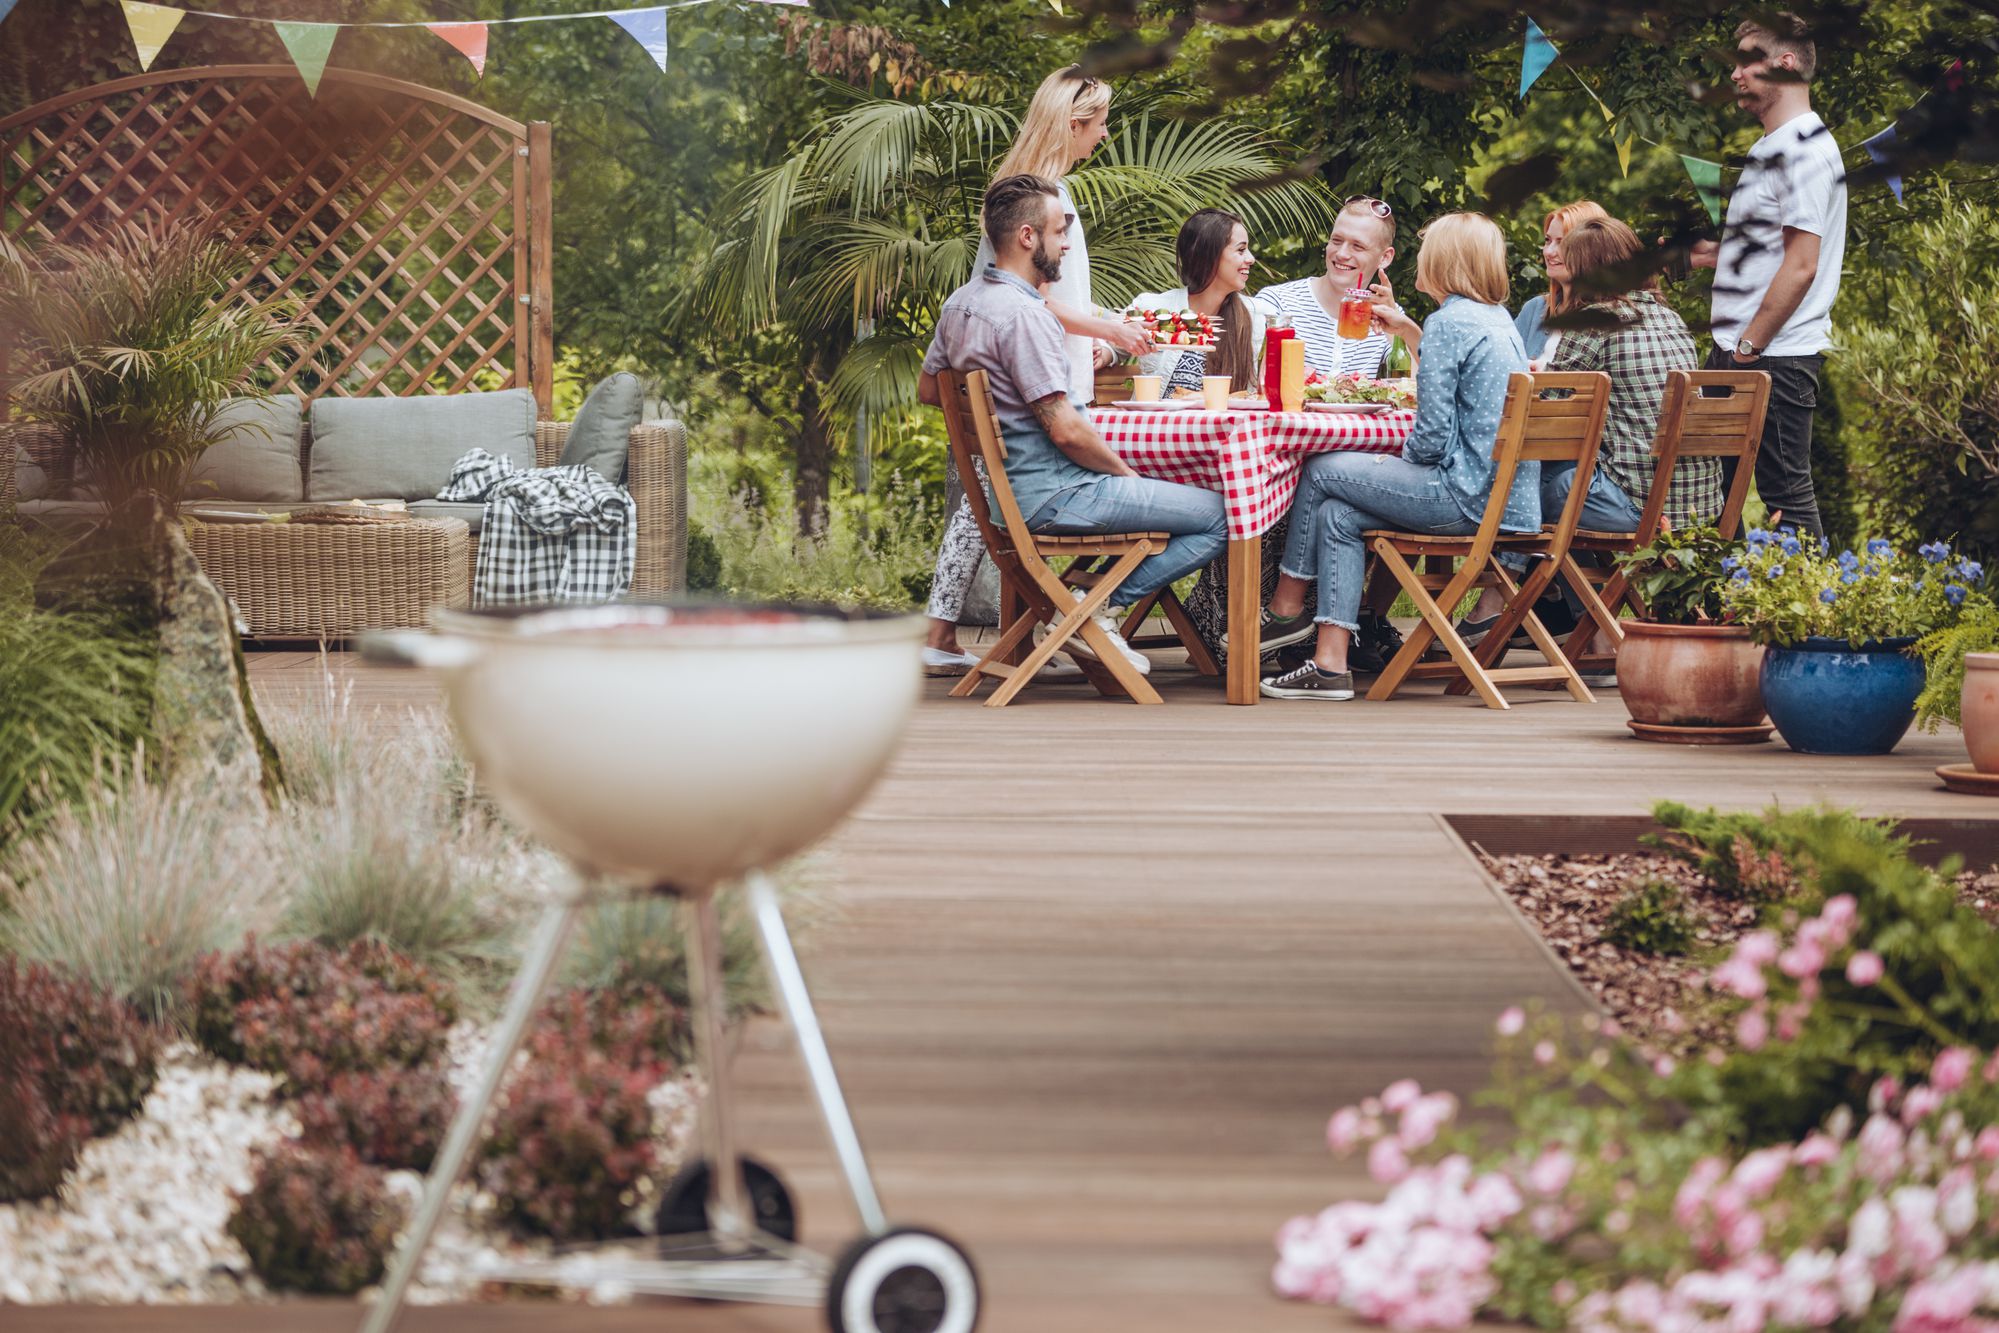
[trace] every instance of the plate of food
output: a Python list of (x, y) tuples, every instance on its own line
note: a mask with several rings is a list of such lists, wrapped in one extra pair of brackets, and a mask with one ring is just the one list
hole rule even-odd
[(1340, 376), (1316, 384), (1308, 383), (1305, 389), (1305, 406), (1308, 410), (1346, 412), (1374, 412), (1415, 408), (1415, 396), (1396, 381), (1380, 381), (1352, 376)]
[(1222, 328), (1222, 321), (1214, 317), (1199, 314), (1190, 309), (1172, 310), (1141, 308), (1125, 311), (1127, 318), (1136, 319), (1150, 329), (1159, 347), (1204, 352), (1212, 348)]
[(1200, 398), (1180, 398), (1177, 397), (1153, 400), (1118, 400), (1109, 405), (1120, 409), (1140, 411), (1161, 411), (1184, 410), (1200, 406)]

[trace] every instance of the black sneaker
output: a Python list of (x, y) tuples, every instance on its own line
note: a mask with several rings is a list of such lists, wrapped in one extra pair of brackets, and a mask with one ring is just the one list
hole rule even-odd
[(1459, 622), (1456, 628), (1459, 637), (1467, 647), (1476, 647), (1483, 641), (1499, 619), (1499, 614), (1476, 620), (1467, 618)]
[(1350, 667), (1354, 672), (1376, 674), (1384, 670), (1404, 644), (1404, 637), (1386, 618), (1364, 614), (1360, 621), (1360, 628), (1349, 654)]
[(1309, 699), (1335, 701), (1351, 700), (1355, 695), (1352, 672), (1328, 673), (1319, 668), (1315, 662), (1308, 661), (1290, 672), (1265, 678), (1260, 682), (1260, 691), (1264, 696), (1283, 699)]
[[(1267, 607), (1260, 611), (1260, 649), (1265, 654), (1315, 635), (1317, 627), (1309, 611), (1301, 611), (1296, 618), (1282, 619), (1274, 617)], [(1221, 637), (1220, 646), (1225, 654), (1228, 650), (1228, 638), (1225, 632)]]

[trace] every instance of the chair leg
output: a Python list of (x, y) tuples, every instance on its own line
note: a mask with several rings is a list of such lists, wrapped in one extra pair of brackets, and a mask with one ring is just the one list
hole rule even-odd
[(1191, 665), (1202, 675), (1215, 678), (1221, 674), (1219, 664), (1204, 642), (1180, 599), (1167, 590), (1161, 601), (1166, 616), (1185, 648)]
[(1004, 678), (1019, 670), (1018, 666), (1008, 666), (1015, 651), (1040, 621), (1038, 616), (1031, 611), (1023, 609), (981, 658), (949, 692), (950, 697), (971, 697), (985, 676)]
[(1510, 707), (1456, 631), (1455, 627), (1429, 590), (1391, 544), (1381, 540), (1375, 549), (1380, 562), (1412, 598), (1424, 622), (1412, 633), (1367, 694), (1369, 701), (1384, 701), (1393, 697), (1434, 639), (1443, 644), (1462, 673), (1488, 706), (1503, 711)]
[(1079, 607), (1051, 627), (1043, 639), (1011, 673), (985, 702), (986, 708), (1004, 707), (1024, 688), (1038, 671), (1052, 659), (1076, 628), (1088, 623), (1087, 614)]
[(1101, 573), (1096, 583), (1077, 605), (1085, 617), (1078, 631), (1085, 645), (1096, 655), (1104, 669), (1110, 672), (1134, 701), (1145, 705), (1164, 702), (1144, 676), (1110, 642), (1093, 618), (1111, 595), (1143, 560), (1154, 553), (1149, 542), (1141, 542), (1137, 547), (1121, 556)]

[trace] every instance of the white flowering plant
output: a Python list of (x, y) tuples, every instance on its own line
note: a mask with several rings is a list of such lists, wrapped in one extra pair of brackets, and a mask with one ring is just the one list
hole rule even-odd
[(1397, 1329), (1462, 1328), (1494, 1316), (1595, 1333), (1752, 1333), (1786, 1328), (1911, 1333), (1999, 1329), (1999, 997), (1988, 994), (1999, 971), (1999, 939), (1938, 873), (1909, 861), (1904, 845), (1872, 836), (1855, 822), (1807, 847), (1786, 848), (1797, 883), (1710, 973), (1714, 1002), (1733, 1013), (1734, 1044), (1702, 1049), (1672, 1012), (1647, 1046), (1600, 1019), (1576, 1025), (1511, 1009), (1500, 1015), (1497, 1078), (1481, 1099), (1503, 1114), (1504, 1131), (1478, 1133), (1458, 1122), (1456, 1098), (1405, 1079), (1331, 1117), (1327, 1140), (1336, 1154), (1364, 1154), (1370, 1176), (1388, 1190), (1381, 1203), (1345, 1201), (1281, 1227), (1273, 1283), (1283, 1296), (1338, 1306)]
[(1946, 542), (1930, 542), (1909, 553), (1881, 536), (1869, 539), (1858, 549), (1833, 553), (1824, 539), (1802, 534), (1755, 529), (1746, 534), (1743, 553), (1725, 557), (1722, 602), (1730, 618), (1749, 627), (1756, 641), (1787, 647), (1818, 636), (1864, 646), (1920, 637), (1957, 623), (1966, 606), (1987, 601), (1978, 588), (1986, 575), (1980, 562), (1957, 556)]

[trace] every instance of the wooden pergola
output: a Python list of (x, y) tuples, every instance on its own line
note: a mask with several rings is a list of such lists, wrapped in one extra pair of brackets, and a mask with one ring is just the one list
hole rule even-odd
[(517, 122), (464, 99), (411, 83), (357, 71), (328, 70), (315, 99), (290, 65), (229, 65), (156, 72), (75, 90), (0, 121), (0, 231), (21, 241), (81, 243), (143, 218), (208, 225), (253, 253), (253, 266), (237, 292), (290, 294), (302, 304), (313, 333), (303, 350), (271, 368), (273, 388), (302, 395), (399, 395), (527, 386), (547, 416), (553, 375), (549, 124)]

